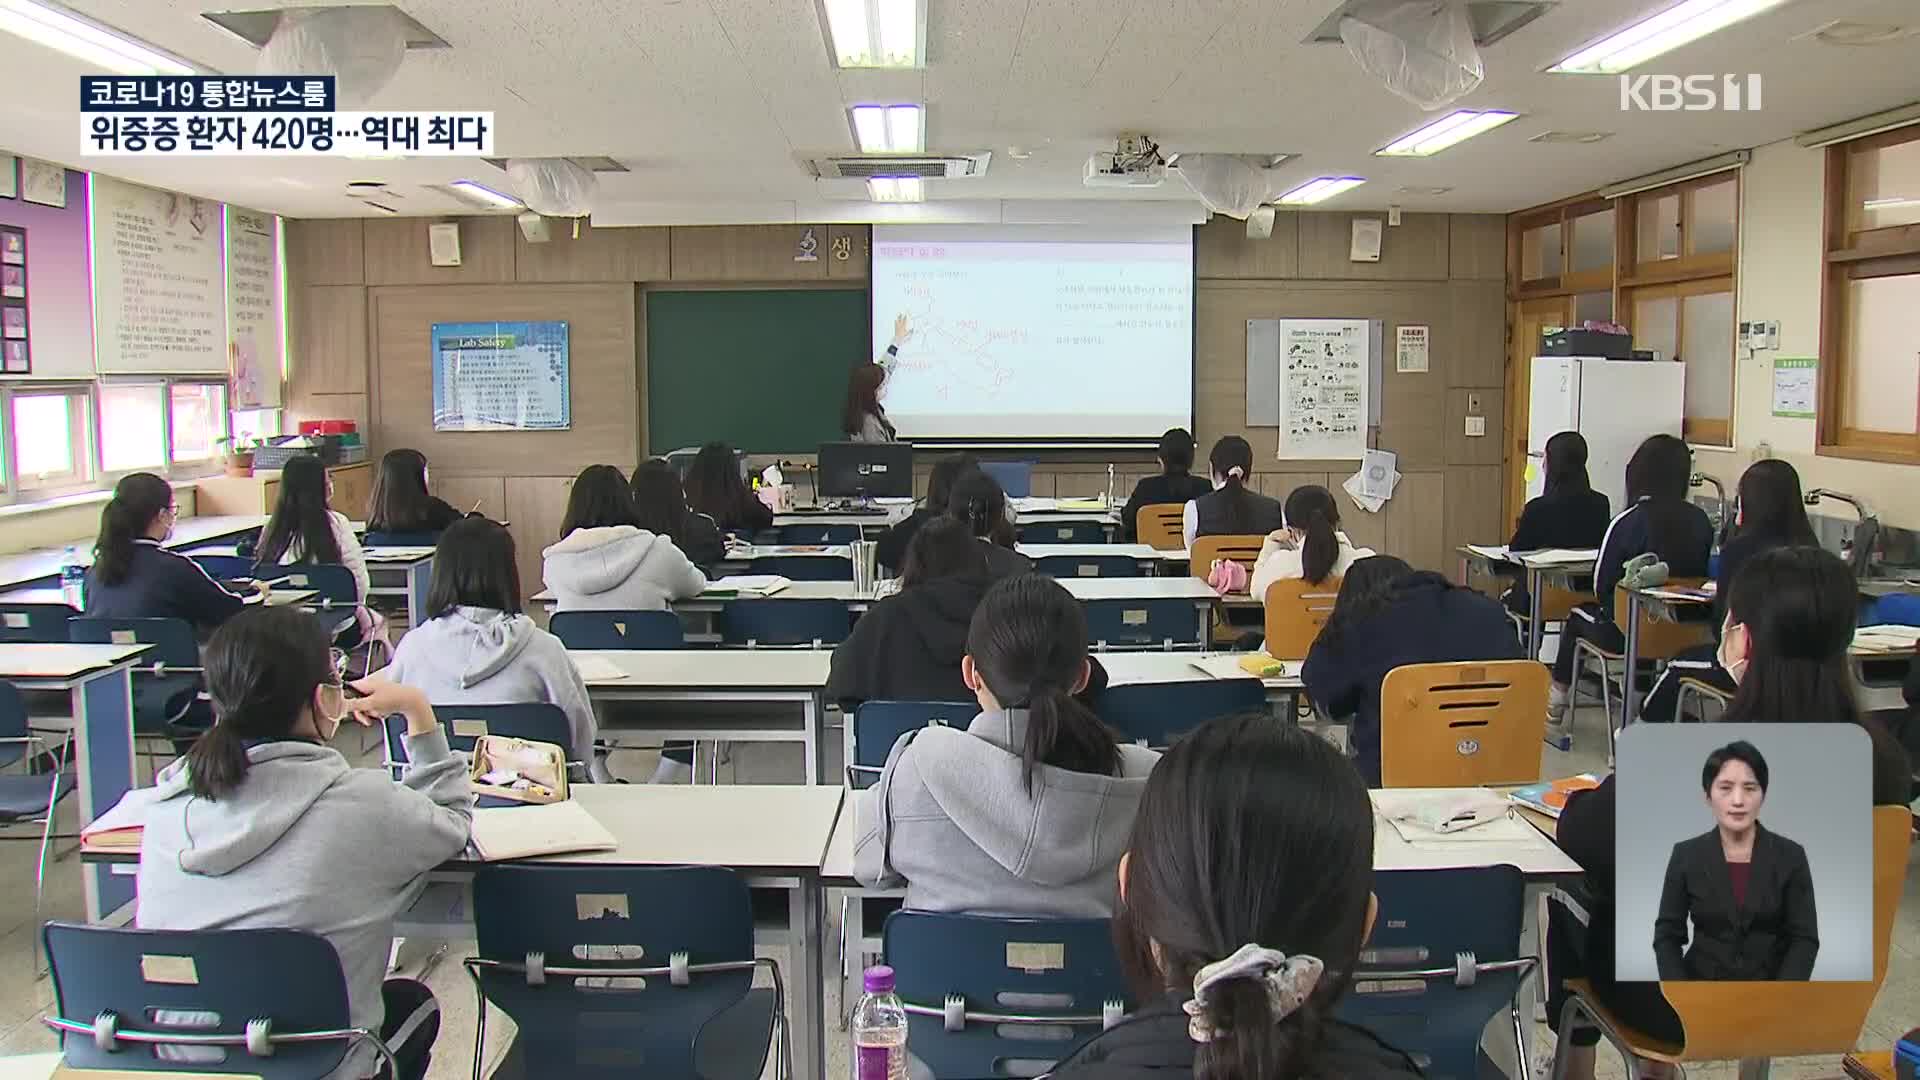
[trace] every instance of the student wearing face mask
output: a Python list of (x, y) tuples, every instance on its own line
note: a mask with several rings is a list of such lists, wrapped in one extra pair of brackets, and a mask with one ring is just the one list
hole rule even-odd
[[(428, 871), (462, 851), (470, 837), (472, 798), (464, 763), (454, 755), (424, 693), (374, 677), (353, 685), (355, 720), (364, 725), (396, 712), (405, 718), (408, 767), (398, 783), (383, 770), (354, 768), (329, 744), (350, 707), (325, 627), (312, 616), (292, 608), (259, 608), (238, 614), (216, 631), (202, 652), (216, 722), (186, 756), (160, 772), (155, 786), (132, 791), (96, 824), (102, 827), (144, 826), (137, 880), (139, 927), (152, 929), (212, 930), (285, 927), (314, 932), (334, 946), (346, 978), (352, 1026), (378, 1031), (400, 1058), (400, 1077), (424, 1076), (438, 1025), (438, 1005), (424, 984), (384, 978), (396, 918), (420, 893)], [(376, 1074), (376, 1056), (363, 1044), (350, 1053), (329, 1080), (354, 1080)]]

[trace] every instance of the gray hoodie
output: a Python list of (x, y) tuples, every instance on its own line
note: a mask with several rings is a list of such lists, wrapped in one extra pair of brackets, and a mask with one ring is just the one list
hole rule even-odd
[(544, 551), (544, 581), (555, 597), (555, 610), (666, 610), (672, 601), (697, 596), (706, 588), (706, 577), (670, 539), (631, 525), (577, 529)]
[(856, 795), (854, 877), (871, 887), (907, 886), (906, 907), (922, 910), (1069, 917), (1110, 917), (1116, 896), (1116, 874), (1148, 776), (1160, 754), (1125, 743), (1120, 748), (1120, 775), (1104, 776), (1045, 766), (1036, 766), (1031, 794), (1026, 789), (1021, 753), (1027, 716), (1025, 709), (978, 714), (966, 730), (935, 726), (922, 729), (894, 745), (880, 781)]
[(391, 666), (382, 673), (393, 681), (420, 688), (433, 704), (555, 704), (567, 714), (571, 729), (570, 760), (589, 760), (598, 726), (582, 679), (562, 643), (523, 614), (510, 615), (495, 609), (461, 607), (410, 630), (396, 648)]
[[(441, 729), (408, 738), (409, 766), (397, 785), (383, 770), (353, 768), (332, 748), (301, 741), (270, 741), (248, 749), (249, 768), (239, 788), (215, 801), (197, 797), (188, 790), (186, 760), (178, 760), (160, 773), (155, 787), (131, 790), (94, 827), (145, 826), (137, 877), (137, 925), (152, 929), (296, 928), (318, 933), (334, 946), (346, 975), (352, 1024), (378, 1032), (384, 1015), (381, 994), (395, 918), (417, 899), (428, 871), (460, 852), (468, 842), (473, 802), (463, 761), (451, 754)], [(376, 1059), (362, 1046), (332, 1075), (339, 1080), (369, 1075)]]

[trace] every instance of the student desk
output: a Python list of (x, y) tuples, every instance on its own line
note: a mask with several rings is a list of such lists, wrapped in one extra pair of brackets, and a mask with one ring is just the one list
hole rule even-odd
[(1209, 641), (1215, 601), (1222, 599), (1204, 582), (1189, 576), (1171, 577), (1060, 579), (1060, 584), (1082, 602), (1093, 600), (1141, 600), (1174, 599), (1191, 601), (1196, 611), (1198, 622), (1197, 640), (1203, 644)]
[(427, 618), (426, 599), (431, 580), (435, 548), (430, 547), (371, 547), (363, 549), (369, 575), (369, 597), (403, 597), (407, 607), (409, 627), (420, 626)]
[(913, 508), (912, 500), (893, 505), (883, 505), (871, 513), (797, 510), (775, 514), (774, 528), (792, 525), (836, 526), (859, 526), (863, 538), (871, 539), (909, 515)]
[[(78, 782), (79, 824), (83, 827), (115, 804), (136, 783), (130, 674), (148, 645), (0, 644), (0, 680), (8, 681), (21, 691), (67, 692), (74, 724), (75, 770)], [(121, 909), (133, 896), (132, 885), (99, 868), (83, 874), (86, 911), (89, 921), (99, 922)]]
[[(233, 541), (264, 526), (266, 517), (254, 515), (214, 515), (181, 519), (176, 525), (173, 534), (164, 544), (166, 548), (183, 552), (223, 541)], [(0, 588), (41, 583), (57, 583), (66, 545), (38, 549), (0, 557)], [(90, 564), (95, 538), (90, 536), (75, 539), (71, 542), (82, 562)], [(228, 548), (220, 553), (233, 554)]]
[(1698, 608), (1712, 603), (1711, 595), (1699, 597), (1667, 593), (1670, 586), (1661, 585), (1646, 589), (1627, 589), (1627, 608), (1622, 628), (1624, 639), (1625, 670), (1623, 675), (1621, 731), (1636, 721), (1640, 707), (1638, 696), (1639, 625), (1642, 608), (1650, 605), (1666, 618), (1678, 621), (1678, 611), (1687, 608)]
[(719, 575), (756, 574), (753, 564), (758, 560), (774, 558), (824, 558), (851, 561), (853, 549), (845, 544), (832, 545), (744, 545), (730, 546), (715, 568)]
[(1143, 575), (1167, 574), (1175, 566), (1184, 566), (1188, 558), (1186, 550), (1162, 551), (1145, 544), (1129, 543), (1082, 544), (1022, 544), (1015, 546), (1018, 553), (1035, 560), (1050, 557), (1125, 557), (1135, 560)]
[[(1243, 654), (1149, 651), (1101, 653), (1098, 659), (1108, 675), (1110, 687), (1144, 683), (1213, 681), (1217, 677), (1195, 666), (1195, 661), (1218, 656), (1239, 656)], [(1270, 703), (1291, 699), (1305, 688), (1298, 674), (1300, 663), (1292, 661), (1289, 674), (1262, 680)]]
[[(805, 783), (816, 786), (825, 773), (823, 728), (826, 705), (824, 692), (832, 658), (830, 651), (806, 649), (691, 649), (650, 651), (573, 651), (569, 654), (586, 667), (582, 674), (604, 731), (639, 731), (664, 740), (800, 742), (804, 750)], [(613, 714), (600, 706), (611, 702), (718, 703), (738, 706), (750, 715), (736, 719), (704, 719), (687, 722), (663, 722), (632, 709)], [(765, 717), (768, 707), (778, 709), (800, 706), (800, 723)], [(594, 669), (619, 673), (612, 678)]]

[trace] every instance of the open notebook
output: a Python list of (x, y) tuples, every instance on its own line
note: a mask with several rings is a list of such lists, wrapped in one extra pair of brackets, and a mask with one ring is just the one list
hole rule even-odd
[(788, 578), (777, 575), (737, 575), (723, 577), (709, 583), (701, 595), (709, 597), (767, 597), (785, 589), (792, 583)]
[(566, 853), (615, 850), (618, 845), (612, 834), (576, 801), (568, 800), (550, 804), (483, 808), (474, 810), (471, 845), (481, 861), (488, 862)]

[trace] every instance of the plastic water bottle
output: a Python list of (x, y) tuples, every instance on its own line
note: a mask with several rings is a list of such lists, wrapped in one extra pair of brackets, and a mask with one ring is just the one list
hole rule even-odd
[(864, 974), (864, 993), (854, 1011), (850, 1026), (853, 1038), (854, 1080), (907, 1080), (908, 1016), (895, 993), (895, 976), (892, 968), (883, 965), (867, 968)]
[(60, 569), (61, 592), (63, 601), (76, 610), (84, 610), (84, 602), (86, 566), (82, 563), (76, 546), (68, 545), (64, 552)]

